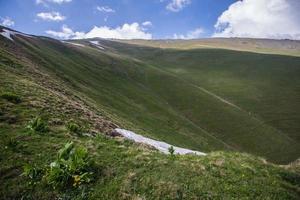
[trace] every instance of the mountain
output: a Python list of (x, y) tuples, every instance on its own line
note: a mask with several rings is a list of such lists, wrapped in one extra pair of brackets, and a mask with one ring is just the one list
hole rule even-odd
[[(240, 45), (249, 42), (249, 39), (209, 39), (204, 41), (213, 45), (208, 47), (200, 45), (203, 41), (132, 41), (93, 39), (60, 41), (47, 37), (28, 35), (1, 26), (0, 45), (0, 88), (1, 98), (0, 105), (1, 163), (1, 182), (6, 182), (1, 188), (1, 194), (8, 199), (21, 198), (51, 199), (52, 193), (45, 189), (42, 184), (35, 187), (26, 185), (27, 179), (19, 176), (25, 163), (34, 163), (38, 166), (43, 166), (55, 158), (57, 150), (70, 140), (79, 145), (86, 146), (96, 160), (99, 171), (94, 172), (97, 176), (96, 182), (91, 183), (93, 188), (89, 195), (94, 198), (131, 199), (197, 199), (200, 195), (205, 199), (256, 197), (267, 197), (296, 199), (299, 194), (299, 175), (292, 169), (285, 169), (269, 162), (286, 165), (300, 157), (300, 122), (300, 73), (299, 42), (293, 41), (251, 40), (255, 45), (259, 44), (263, 52), (254, 52), (252, 45)], [(208, 156), (178, 156), (172, 159), (148, 148), (120, 139), (111, 139), (100, 134), (112, 135), (115, 128), (123, 128), (148, 137), (181, 147), (208, 153)], [(50, 130), (47, 134), (28, 134), (28, 126), (32, 128), (30, 120), (40, 117), (47, 122)], [(73, 121), (85, 130), (82, 137), (67, 132), (78, 132), (74, 125), (68, 125), (68, 121)], [(70, 198), (79, 197), (76, 191), (70, 191)], [(60, 192), (52, 192), (59, 197)], [(97, 137), (84, 137), (85, 134)]]

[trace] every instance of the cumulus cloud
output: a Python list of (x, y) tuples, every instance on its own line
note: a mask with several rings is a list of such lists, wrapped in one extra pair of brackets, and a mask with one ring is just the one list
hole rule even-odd
[(204, 33), (204, 29), (200, 28), (198, 28), (192, 31), (190, 31), (186, 34), (185, 35), (181, 34), (177, 35), (179, 34), (174, 34), (173, 39), (195, 39), (200, 38), (203, 33)]
[(52, 36), (62, 39), (81, 38), (84, 38), (85, 33), (83, 32), (75, 32), (70, 28), (66, 25), (63, 25), (61, 31), (59, 31), (47, 30), (46, 33)]
[(191, 3), (191, 0), (171, 0), (171, 1), (166, 7), (166, 9), (173, 12), (177, 12), (181, 10), (185, 7)]
[(84, 38), (92, 38), (96, 37), (105, 38), (126, 39), (151, 39), (152, 37), (151, 33), (146, 33), (139, 24), (139, 23), (134, 22), (136, 23), (128, 24), (126, 23), (122, 26), (117, 27), (115, 28), (111, 28), (106, 26), (98, 27), (96, 26), (91, 30), (85, 34)]
[(3, 18), (0, 18), (0, 21), (1, 19), (0, 25), (8, 27), (14, 26), (15, 23), (14, 22), (11, 18), (7, 17)]
[(46, 21), (62, 21), (66, 19), (66, 17), (62, 15), (58, 12), (40, 12), (42, 13), (38, 13), (37, 16), (39, 18)]
[(114, 10), (108, 6), (97, 6), (96, 9), (101, 12), (108, 13), (113, 13), (116, 11)]
[(46, 4), (46, 2), (50, 3), (54, 3), (59, 4), (71, 2), (73, 0), (36, 0), (36, 3), (39, 4)]
[(61, 31), (56, 31), (50, 30), (46, 31), (46, 33), (55, 37), (63, 39), (80, 39), (93, 38), (100, 37), (98, 38), (115, 39), (152, 39), (152, 34), (150, 33), (145, 32), (142, 26), (135, 22), (136, 23), (129, 24), (125, 23), (124, 25), (114, 28), (103, 26), (99, 27), (95, 26), (88, 32), (75, 32), (71, 29), (65, 25), (63, 26)]
[(215, 25), (216, 31), (213, 37), (249, 37), (262, 38), (285, 39), (300, 39), (300, 0), (244, 0), (242, 1), (238, 1), (232, 4), (218, 19)]
[(146, 21), (141, 24), (146, 27), (147, 26), (152, 26), (152, 22), (148, 21)]

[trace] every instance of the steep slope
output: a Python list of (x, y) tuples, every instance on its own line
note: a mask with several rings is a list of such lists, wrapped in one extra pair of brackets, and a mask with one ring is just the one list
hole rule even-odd
[[(300, 148), (298, 135), (299, 103), (297, 95), (297, 91), (299, 68), (297, 68), (298, 58), (280, 56), (274, 57), (265, 55), (237, 52), (225, 50), (165, 50), (153, 48), (139, 47), (108, 40), (88, 40), (63, 42), (43, 37), (27, 37), (23, 35), (14, 35), (12, 40), (1, 37), (4, 58), (7, 53), (18, 54), (21, 59), (29, 60), (39, 70), (47, 74), (50, 79), (59, 80), (73, 93), (89, 102), (113, 122), (122, 127), (175, 145), (205, 152), (216, 150), (235, 150), (252, 153), (265, 157), (274, 162), (286, 163), (299, 157)], [(269, 66), (283, 59), (282, 63), (289, 63), (290, 70), (284, 70), (283, 66), (270, 67), (271, 73), (275, 72), (274, 80), (280, 79), (289, 80), (285, 90), (268, 90), (277, 86), (276, 82), (269, 81), (266, 85), (258, 85), (266, 78), (267, 72), (262, 70), (253, 70), (252, 75), (250, 66), (260, 69), (265, 67), (258, 64), (262, 61)], [(284, 117), (293, 114), (289, 119), (289, 124), (283, 123), (276, 125), (279, 117)], [(270, 99), (266, 98), (275, 93), (285, 98)], [(278, 114), (274, 108), (283, 103), (282, 112)], [(251, 100), (257, 96), (262, 98), (255, 101)], [(246, 74), (249, 78), (243, 79)]]
[[(79, 81), (73, 80), (73, 70), (80, 69), (79, 55), (86, 56), (95, 53), (93, 49), (88, 49), (90, 54), (80, 54), (71, 46), (66, 46), (57, 41), (47, 38), (28, 37), (19, 35), (15, 35), (12, 42), (0, 37), (0, 138), (0, 196), (4, 199), (127, 199), (253, 199), (299, 199), (299, 174), (287, 169), (268, 163), (263, 159), (246, 154), (227, 152), (214, 152), (202, 157), (193, 155), (183, 156), (168, 156), (144, 146), (132, 143), (122, 138), (107, 138), (103, 133), (109, 133), (111, 129), (117, 126), (113, 121), (126, 124), (130, 122), (120, 120), (119, 116), (105, 112), (113, 110), (103, 106), (85, 93), (82, 88), (88, 91), (90, 82), (77, 74)], [(69, 185), (61, 189), (51, 187), (44, 176), (40, 177), (40, 173), (48, 173), (46, 169), (58, 156), (58, 152), (68, 141), (72, 141), (77, 145), (81, 145), (87, 148), (90, 156), (94, 161), (93, 178), (91, 182), (79, 186)], [(27, 126), (37, 116), (42, 117), (49, 128), (48, 132), (29, 132)], [(66, 126), (71, 119), (85, 128), (86, 136), (70, 133)], [(87, 67), (93, 57), (89, 57), (82, 73), (86, 70), (91, 70), (98, 65)], [(57, 53), (52, 55), (54, 47), (63, 49), (63, 57)], [(63, 74), (57, 62), (70, 64), (62, 69), (69, 74)], [(31, 170), (27, 177), (25, 172), (29, 165)], [(43, 51), (54, 60), (48, 60), (44, 53), (38, 51)], [(42, 45), (48, 44), (49, 49)], [(72, 59), (68, 60), (70, 53)], [(101, 55), (97, 52), (97, 57)], [(115, 76), (120, 76), (117, 72)]]
[[(24, 37), (17, 35), (14, 42), (4, 39), (4, 43), (10, 51), (16, 51), (20, 52), (20, 57), (30, 60), (52, 79), (64, 81), (64, 84), (70, 88), (75, 94), (80, 95), (89, 100), (112, 119), (119, 124), (129, 129), (137, 130), (148, 134), (153, 132), (153, 136), (160, 136), (159, 139), (166, 138), (172, 143), (172, 141), (177, 141), (178, 146), (195, 146), (202, 147), (206, 150), (213, 149), (217, 147), (223, 148), (223, 143), (208, 135), (203, 131), (179, 115), (169, 106), (151, 91), (137, 81), (144, 77), (144, 72), (137, 68), (141, 63), (107, 52), (100, 52), (92, 46), (85, 46), (85, 48), (78, 48), (80, 46), (62, 42), (48, 38), (29, 37)], [(183, 130), (179, 134), (172, 134), (178, 127)], [(200, 132), (192, 137), (199, 139), (193, 141), (189, 132), (193, 133)], [(173, 127), (165, 123), (168, 120), (177, 126)]]
[[(226, 123), (227, 118), (219, 114), (219, 116), (209, 117), (210, 113), (200, 114), (206, 109), (201, 107), (198, 112), (187, 113), (188, 118), (210, 132), (221, 135), (223, 141), (229, 143), (236, 138), (240, 143), (251, 144), (251, 139), (265, 141), (270, 140), (277, 135), (283, 135), (287, 140), (299, 142), (300, 118), (299, 114), (300, 92), (300, 78), (299, 58), (295, 57), (249, 53), (225, 50), (212, 49), (184, 50), (151, 48), (117, 43), (118, 42), (103, 41), (104, 45), (106, 42), (114, 46), (117, 51), (135, 58), (141, 60), (151, 66), (168, 73), (187, 83), (189, 83), (197, 89), (209, 95), (225, 105), (226, 104), (239, 111), (238, 115), (245, 114), (251, 119), (246, 121), (249, 123), (252, 120), (256, 121), (257, 125), (250, 125), (249, 130), (239, 130), (242, 118), (236, 119), (230, 117)], [(216, 130), (214, 124), (210, 127), (210, 119), (218, 119), (226, 126), (220, 127)], [(261, 132), (268, 132), (268, 130), (274, 135), (258, 139), (254, 132), (263, 137)], [(180, 105), (184, 112), (191, 107), (190, 104)], [(197, 105), (197, 101), (193, 103), (189, 100), (192, 105)], [(204, 104), (206, 108), (208, 104)]]

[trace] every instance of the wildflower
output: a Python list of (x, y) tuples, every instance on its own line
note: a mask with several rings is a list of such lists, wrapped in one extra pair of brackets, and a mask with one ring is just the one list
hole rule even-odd
[(74, 180), (73, 186), (76, 187), (80, 185), (81, 181), (81, 177), (79, 175), (75, 175), (73, 176)]

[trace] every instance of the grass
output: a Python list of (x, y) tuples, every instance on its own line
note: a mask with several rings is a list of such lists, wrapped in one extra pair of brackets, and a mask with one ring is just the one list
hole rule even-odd
[[(155, 47), (155, 48), (188, 50), (193, 49), (226, 49), (240, 51), (253, 52), (265, 54), (283, 55), (294, 56), (300, 57), (300, 46), (298, 41), (286, 40), (259, 39), (251, 38), (208, 38), (204, 39), (184, 40), (116, 40), (124, 43), (137, 45), (144, 46)], [(293, 48), (290, 48), (292, 44)]]
[[(148, 75), (146, 84), (154, 91), (159, 92), (159, 96), (167, 102), (189, 120), (232, 147), (241, 150), (258, 154), (283, 163), (287, 156), (283, 154), (281, 162), (278, 153), (286, 150), (281, 149), (274, 150), (263, 148), (276, 143), (282, 148), (287, 145), (293, 145), (293, 153), (288, 150), (290, 155), (294, 155), (294, 159), (298, 157), (299, 135), (299, 105), (299, 76), (300, 72), (298, 66), (299, 58), (286, 56), (270, 55), (215, 49), (195, 49), (189, 50), (167, 49), (161, 49), (126, 45), (119, 43), (108, 44), (113, 46), (118, 52), (142, 61), (150, 67), (160, 70), (160, 75), (151, 80)], [(238, 106), (239, 110), (223, 102), (212, 95), (216, 95)], [(286, 144), (280, 143), (284, 141), (288, 142)], [(273, 143), (267, 146), (268, 142)], [(159, 80), (163, 80), (163, 85)], [(109, 42), (103, 41), (104, 44)]]
[(2, 98), (7, 100), (8, 101), (16, 104), (21, 102), (21, 98), (17, 95), (10, 92), (5, 92), (0, 95), (1, 97)]
[[(300, 58), (285, 56), (259, 54), (218, 49), (192, 49), (188, 50), (172, 49), (161, 49), (137, 46), (109, 41), (99, 41), (107, 48), (104, 52), (89, 46), (87, 41), (79, 41), (87, 46), (83, 48), (71, 46), (51, 39), (41, 38), (36, 38), (29, 41), (24, 39), (17, 42), (24, 47), (23, 53), (39, 66), (38, 71), (48, 75), (53, 80), (59, 80), (75, 98), (82, 98), (105, 116), (120, 126), (155, 139), (162, 140), (175, 145), (206, 152), (217, 150), (232, 150), (251, 153), (264, 157), (273, 162), (282, 163), (287, 163), (299, 157), (299, 104), (298, 98), (299, 70), (297, 66)], [(10, 54), (4, 51), (0, 56), (8, 63), (20, 63)], [(230, 105), (220, 98), (230, 101), (239, 107)], [(16, 71), (21, 71), (21, 68), (12, 68)]]
[[(41, 64), (41, 69), (55, 79), (61, 79), (76, 95), (86, 98), (114, 121), (124, 128), (176, 145), (206, 152), (217, 150), (234, 150), (251, 153), (265, 157), (273, 162), (287, 163), (299, 157), (299, 139), (298, 135), (299, 127), (299, 104), (297, 90), (299, 71), (297, 64), (300, 58), (294, 57), (271, 55), (266, 55), (225, 50), (208, 49), (176, 50), (139, 47), (108, 41), (100, 41), (108, 49), (105, 53), (90, 47), (81, 48), (65, 45), (49, 39), (37, 39), (31, 42), (23, 41), (22, 45), (28, 47), (28, 53), (34, 57), (34, 61)], [(219, 96), (237, 105), (240, 109), (225, 103), (208, 92)]]
[[(0, 180), (0, 196), (5, 199), (193, 199), (299, 199), (299, 178), (298, 163), (283, 167), (269, 163), (265, 159), (278, 163), (287, 163), (299, 157), (298, 118), (298, 109), (297, 92), (299, 70), (297, 66), (299, 59), (294, 57), (265, 55), (224, 50), (174, 50), (132, 46), (110, 41), (100, 41), (106, 49), (105, 52), (89, 47), (81, 48), (67, 45), (53, 39), (39, 38), (16, 39), (15, 44), (0, 37), (0, 94), (8, 94), (9, 98), (0, 98)], [(82, 145), (94, 162), (92, 180), (74, 187), (70, 184), (64, 184), (63, 191), (46, 181), (46, 175), (51, 162), (59, 160), (57, 154), (69, 141), (77, 147)], [(121, 138), (113, 139), (104, 135), (115, 126), (111, 122), (135, 132), (179, 146), (207, 152), (208, 156), (175, 156), (165, 155)], [(42, 134), (29, 134), (26, 127), (32, 119), (31, 127), (48, 127)], [(236, 104), (238, 108), (221, 100), (216, 95)], [(10, 100), (12, 95), (22, 100), (17, 103)], [(85, 134), (75, 134), (84, 129)]]
[[(211, 153), (204, 157), (198, 156), (179, 156), (171, 157), (148, 149), (125, 140), (117, 140), (109, 138), (101, 134), (94, 138), (86, 137), (78, 137), (68, 134), (68, 130), (58, 125), (50, 125), (48, 134), (32, 134), (28, 135), (25, 128), (27, 121), (41, 111), (42, 107), (37, 107), (28, 110), (29, 98), (36, 98), (41, 101), (45, 97), (51, 96), (50, 93), (29, 82), (32, 93), (28, 89), (16, 91), (24, 100), (6, 112), (7, 114), (18, 113), (19, 122), (13, 126), (5, 122), (1, 124), (0, 134), (2, 138), (11, 137), (18, 141), (18, 145), (13, 145), (18, 151), (5, 147), (4, 141), (0, 140), (1, 158), (0, 162), (1, 180), (0, 194), (3, 199), (51, 199), (55, 198), (72, 199), (132, 199), (136, 198), (155, 199), (202, 199), (294, 199), (298, 199), (299, 176), (293, 172), (265, 162), (261, 159), (250, 155), (230, 152), (217, 152)], [(93, 171), (93, 181), (76, 188), (70, 186), (63, 190), (49, 188), (52, 186), (41, 181), (44, 167), (57, 159), (57, 153), (68, 141), (72, 141), (77, 146), (86, 146), (89, 155), (95, 162), (96, 167)], [(60, 108), (56, 108), (44, 118), (58, 118)], [(6, 104), (5, 100), (0, 100), (1, 109)], [(14, 82), (10, 82), (16, 88), (20, 87)], [(65, 115), (63, 120), (67, 120), (71, 116)], [(81, 120), (73, 116), (73, 120)], [(27, 176), (19, 176), (25, 172)]]
[(66, 127), (67, 129), (70, 133), (77, 134), (79, 136), (81, 136), (83, 131), (83, 129), (76, 123), (72, 121), (68, 122), (68, 123)]
[(34, 119), (30, 120), (27, 126), (26, 127), (30, 133), (44, 133), (48, 132), (48, 129), (47, 122), (43, 120), (43, 119), (39, 117), (35, 117)]

